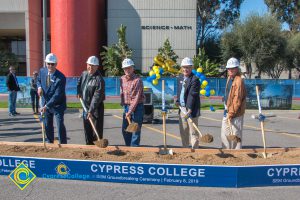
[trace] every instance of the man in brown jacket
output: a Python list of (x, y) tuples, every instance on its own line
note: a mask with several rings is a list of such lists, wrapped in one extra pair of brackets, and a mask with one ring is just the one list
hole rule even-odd
[[(246, 91), (245, 87), (244, 82), (239, 71), (239, 61), (235, 58), (230, 58), (227, 63), (228, 77), (226, 85), (224, 101), (224, 107), (225, 107), (223, 120), (222, 123), (221, 136), (222, 144), (222, 148), (231, 149), (242, 149), (242, 139), (243, 121), (246, 105)], [(236, 136), (236, 140), (228, 140), (228, 135), (232, 134)]]

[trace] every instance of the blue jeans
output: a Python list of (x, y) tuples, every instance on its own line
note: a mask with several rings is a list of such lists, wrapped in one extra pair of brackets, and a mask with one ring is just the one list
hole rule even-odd
[(139, 146), (140, 142), (141, 133), (141, 129), (143, 121), (144, 111), (144, 107), (143, 103), (139, 103), (141, 104), (138, 104), (135, 110), (131, 115), (131, 122), (133, 122), (138, 123), (139, 127), (139, 129), (137, 132), (131, 133), (125, 131), (128, 125), (128, 122), (126, 118), (125, 117), (125, 113), (127, 113), (129, 108), (128, 104), (124, 106), (123, 121), (122, 128), (122, 132), (126, 147), (127, 146)]
[(49, 143), (53, 143), (54, 139), (54, 133), (53, 120), (54, 115), (57, 123), (58, 137), (61, 145), (62, 144), (67, 144), (66, 127), (65, 129), (64, 120), (64, 111), (55, 111), (51, 112), (47, 109), (45, 113), (45, 117), (44, 121), (45, 125), (46, 135)]
[(16, 113), (16, 103), (17, 95), (17, 91), (7, 91), (9, 92), (8, 99), (8, 112), (13, 114)]

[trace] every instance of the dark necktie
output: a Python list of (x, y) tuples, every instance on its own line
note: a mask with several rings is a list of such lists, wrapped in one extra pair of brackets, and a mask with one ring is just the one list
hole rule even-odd
[(47, 75), (46, 86), (49, 87), (50, 83), (50, 74)]

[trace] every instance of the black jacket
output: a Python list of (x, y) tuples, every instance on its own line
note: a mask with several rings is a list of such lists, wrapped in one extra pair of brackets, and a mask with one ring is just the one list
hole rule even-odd
[(18, 84), (15, 79), (13, 74), (11, 73), (10, 73), (7, 75), (6, 84), (9, 91), (20, 91), (19, 85)]
[[(99, 117), (98, 109), (99, 111), (100, 107), (99, 105), (105, 100), (105, 84), (104, 79), (103, 79), (99, 70), (98, 70), (91, 76), (89, 76), (87, 71), (84, 71), (80, 77), (77, 84), (77, 95), (81, 96), (89, 112), (97, 118)], [(83, 94), (85, 85), (87, 85), (87, 87), (85, 91), (85, 95)]]
[[(192, 111), (191, 115), (193, 119), (194, 118), (200, 116), (200, 93), (199, 95), (200, 89), (200, 83), (199, 78), (192, 74), (187, 78), (185, 86), (186, 87), (184, 95), (184, 100), (186, 108), (191, 110)], [(182, 84), (184, 79), (183, 75), (180, 75), (177, 80), (177, 102), (180, 102), (180, 95), (182, 88)]]

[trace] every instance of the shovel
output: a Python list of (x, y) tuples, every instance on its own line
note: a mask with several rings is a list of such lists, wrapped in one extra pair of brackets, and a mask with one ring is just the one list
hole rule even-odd
[(162, 155), (173, 155), (173, 151), (172, 149), (168, 149), (167, 146), (167, 140), (166, 135), (167, 137), (166, 128), (166, 117), (165, 100), (165, 83), (163, 79), (162, 82), (162, 109), (163, 125), (164, 142), (164, 148), (159, 150), (159, 154)]
[(240, 138), (237, 136), (233, 134), (232, 126), (229, 118), (227, 118), (227, 121), (230, 132), (228, 136), (227, 135), (227, 139), (230, 141), (233, 141), (239, 143), (237, 142), (241, 142), (241, 138)]
[(139, 129), (138, 123), (133, 122), (133, 124), (131, 121), (129, 117), (127, 117), (128, 125), (125, 131), (127, 132), (134, 133), (132, 132), (137, 132)]
[[(264, 150), (262, 154), (265, 159), (268, 157), (272, 156), (271, 155), (267, 155), (266, 150), (266, 141), (265, 137), (264, 124), (264, 120), (263, 120), (261, 121), (260, 121), (262, 136), (263, 143), (264, 147)], [(259, 114), (262, 115), (261, 105), (260, 103), (259, 88), (257, 84), (256, 87), (256, 92), (258, 104)]]
[(42, 139), (44, 148), (47, 149), (45, 139), (45, 131), (44, 118), (44, 114), (42, 111), (40, 114), (40, 119), (42, 130)]
[[(92, 127), (94, 132), (96, 133), (97, 141), (92, 142), (98, 147), (101, 148), (106, 148), (108, 145), (108, 140), (106, 139), (100, 139), (98, 132), (99, 131), (97, 131), (92, 119), (90, 118), (88, 119)], [(79, 98), (80, 101), (83, 108), (86, 113), (87, 113), (87, 109), (82, 99), (83, 98)]]
[[(200, 141), (204, 143), (212, 143), (213, 141), (213, 137), (210, 133), (209, 135), (208, 133), (203, 135), (200, 130), (197, 126), (192, 120), (190, 117), (186, 120), (190, 121), (188, 122), (191, 123), (195, 129), (196, 129), (200, 136)], [(182, 113), (186, 115), (186, 113), (182, 108), (180, 105), (179, 108), (180, 109)]]

